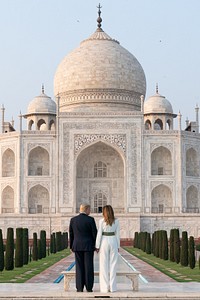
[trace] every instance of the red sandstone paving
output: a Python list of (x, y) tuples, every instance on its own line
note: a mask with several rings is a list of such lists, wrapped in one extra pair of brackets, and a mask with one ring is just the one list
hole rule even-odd
[[(143, 261), (125, 251), (124, 249), (120, 248), (120, 253), (129, 263), (133, 265), (136, 270), (140, 271), (143, 277), (149, 282), (175, 282), (174, 280), (153, 267), (149, 265)], [(72, 254), (64, 258), (58, 262), (41, 273), (28, 280), (27, 283), (51, 283), (55, 281), (61, 274), (61, 272), (67, 269), (74, 261), (74, 254)]]

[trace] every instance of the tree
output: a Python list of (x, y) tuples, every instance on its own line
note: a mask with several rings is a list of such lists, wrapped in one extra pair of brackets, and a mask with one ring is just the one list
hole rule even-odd
[(139, 236), (138, 232), (135, 232), (134, 235), (134, 241), (133, 246), (134, 248), (138, 248), (138, 234)]
[(159, 231), (156, 231), (155, 234), (155, 252), (154, 253), (156, 254), (153, 254), (157, 257), (159, 257)]
[(171, 229), (170, 232), (170, 261), (175, 262), (174, 253), (174, 229)]
[(168, 260), (168, 241), (167, 232), (166, 230), (162, 230), (162, 259), (167, 260)]
[(151, 254), (151, 238), (150, 233), (147, 233), (146, 242), (146, 252), (147, 254)]
[(162, 259), (163, 257), (162, 258), (163, 253), (162, 249), (163, 245), (163, 233), (162, 232), (164, 231), (160, 230), (159, 230), (158, 234), (159, 246), (159, 258)]
[(15, 267), (22, 267), (23, 265), (23, 228), (16, 228), (16, 236), (15, 253)]
[(175, 229), (174, 232), (174, 258), (176, 263), (178, 264), (180, 261), (180, 240), (179, 233), (179, 229)]
[(4, 268), (4, 249), (3, 240), (2, 231), (0, 228), (0, 272), (2, 272)]
[(183, 231), (182, 233), (181, 248), (181, 255), (180, 262), (182, 266), (188, 266), (188, 236), (187, 231)]
[(42, 259), (42, 255), (41, 246), (41, 241), (39, 238), (38, 243), (38, 259)]
[(155, 257), (155, 231), (152, 235), (152, 240), (151, 251)]
[(29, 256), (29, 243), (28, 232), (28, 228), (23, 228), (23, 264), (26, 265), (28, 264)]
[(14, 235), (13, 228), (8, 228), (7, 231), (7, 236), (6, 247), (5, 264), (5, 269), (8, 270), (13, 270), (14, 268)]
[(196, 264), (195, 257), (195, 248), (194, 237), (192, 236), (190, 236), (189, 241), (189, 265), (191, 269), (195, 268), (195, 262)]
[(63, 232), (64, 248), (65, 249), (69, 248), (68, 247), (68, 232)]
[(60, 232), (56, 232), (56, 249), (57, 251), (61, 251), (62, 247), (62, 243), (61, 232), (59, 231)]
[(35, 233), (37, 232), (33, 233), (33, 244), (32, 257), (33, 261), (37, 261), (38, 259), (38, 252), (37, 237), (37, 233)]
[(56, 242), (55, 233), (52, 233), (50, 239), (50, 252), (52, 253), (56, 253)]
[(46, 232), (45, 230), (41, 230), (40, 233), (41, 248), (41, 258), (45, 258), (46, 256)]

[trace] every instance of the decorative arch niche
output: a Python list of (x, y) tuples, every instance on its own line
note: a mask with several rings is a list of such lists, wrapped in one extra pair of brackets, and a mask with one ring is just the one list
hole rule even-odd
[(29, 155), (28, 164), (28, 175), (31, 176), (48, 176), (49, 174), (50, 161), (49, 160), (49, 155), (48, 151), (40, 146), (38, 146), (30, 151)]
[(198, 195), (198, 190), (196, 186), (192, 185), (187, 189), (186, 195), (187, 211), (187, 212), (194, 213), (196, 212), (197, 213), (200, 211)]
[(153, 150), (153, 151), (151, 154), (151, 175), (172, 175), (172, 159), (170, 150), (165, 147), (161, 146), (157, 148)]
[(3, 153), (2, 160), (2, 177), (14, 177), (15, 175), (15, 155), (13, 151), (9, 148)]
[(199, 165), (197, 151), (193, 148), (191, 148), (187, 150), (186, 155), (186, 176), (190, 176), (197, 177), (199, 176)]
[(46, 188), (39, 184), (37, 184), (29, 190), (28, 195), (28, 209), (30, 214), (43, 213), (49, 213), (49, 192)]
[(154, 213), (161, 213), (172, 212), (173, 203), (172, 194), (170, 188), (163, 184), (160, 184), (153, 189), (151, 193), (151, 212)]
[(2, 213), (14, 213), (14, 191), (12, 187), (8, 186), (7, 186), (3, 189), (2, 194), (2, 206), (1, 204), (2, 208)]

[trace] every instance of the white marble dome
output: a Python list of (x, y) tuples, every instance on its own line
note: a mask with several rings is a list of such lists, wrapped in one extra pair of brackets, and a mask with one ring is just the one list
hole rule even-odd
[(56, 114), (56, 105), (55, 101), (54, 101), (42, 91), (41, 95), (34, 97), (34, 99), (29, 103), (27, 111), (27, 114)]
[(70, 105), (74, 107), (77, 105), (85, 107), (92, 103), (99, 108), (103, 106), (107, 108), (119, 109), (124, 107), (135, 110), (140, 110), (141, 106), (140, 96), (146, 94), (146, 81), (144, 72), (138, 60), (128, 51), (119, 44), (119, 42), (113, 39), (105, 33), (102, 29), (98, 28), (95, 33), (81, 43), (80, 46), (67, 55), (60, 63), (55, 74), (54, 81), (54, 87), (55, 97), (59, 94), (60, 100), (60, 111), (68, 110)]
[(144, 103), (144, 114), (150, 114), (154, 113), (154, 114), (158, 113), (167, 114), (173, 114), (173, 111), (171, 103), (163, 96), (156, 92), (156, 94), (148, 98)]

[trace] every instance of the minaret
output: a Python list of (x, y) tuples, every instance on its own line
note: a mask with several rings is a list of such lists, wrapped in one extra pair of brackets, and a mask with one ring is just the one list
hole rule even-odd
[(14, 120), (12, 115), (12, 117), (11, 124), (14, 129)]
[(2, 111), (2, 133), (4, 133), (4, 123), (5, 109), (3, 104), (1, 109)]
[(189, 125), (189, 121), (187, 116), (185, 123), (186, 121), (186, 129)]
[(196, 132), (199, 133), (199, 110), (198, 103), (195, 108), (196, 114)]
[(181, 120), (182, 114), (181, 116), (180, 110), (177, 117), (178, 117), (178, 130), (181, 131)]
[(22, 131), (22, 117), (21, 110), (19, 115), (20, 125), (20, 134)]

